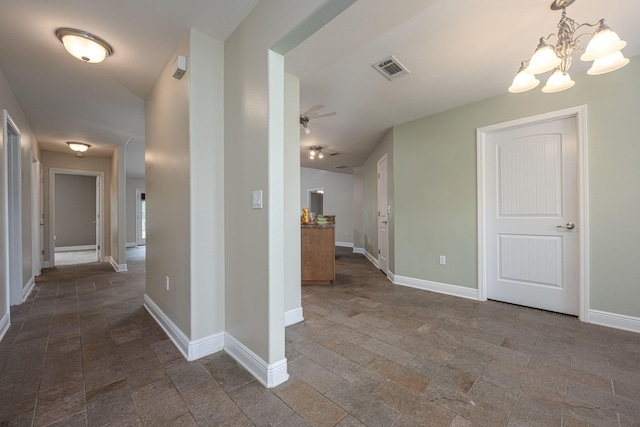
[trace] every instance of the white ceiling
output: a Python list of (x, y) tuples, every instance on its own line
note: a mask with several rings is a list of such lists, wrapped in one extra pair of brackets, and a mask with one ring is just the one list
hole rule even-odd
[[(73, 139), (93, 145), (86, 156), (110, 156), (114, 146), (127, 144), (127, 167), (129, 176), (139, 178), (144, 175), (144, 101), (165, 65), (190, 28), (195, 28), (219, 40), (225, 40), (228, 36), (255, 6), (259, 0), (112, 0), (106, 1), (90, 0), (21, 1), (0, 0), (0, 67), (6, 76), (43, 150), (70, 152), (65, 142)], [(72, 27), (90, 32), (104, 39), (112, 45), (115, 53), (101, 64), (87, 64), (69, 56), (53, 33), (60, 27)]]
[[(301, 165), (345, 172), (363, 163), (382, 135), (392, 126), (452, 108), (505, 93), (521, 61), (533, 53), (539, 37), (554, 33), (562, 12), (550, 10), (551, 0), (520, 0), (516, 3), (494, 0), (360, 0), (286, 56), (286, 71), (301, 78), (301, 113), (318, 104), (326, 106), (320, 113), (337, 111), (336, 116), (311, 120), (312, 133), (307, 136), (302, 132)], [(258, 0), (82, 0), (28, 1), (0, 0), (0, 64), (43, 150), (68, 152), (66, 141), (77, 140), (93, 144), (89, 155), (110, 156), (114, 146), (127, 144), (128, 176), (139, 177), (144, 173), (144, 100), (167, 62), (190, 27), (223, 41), (255, 6)], [(623, 53), (628, 57), (640, 54), (640, 1), (636, 0), (578, 0), (567, 9), (569, 16), (579, 22), (594, 23), (602, 17), (628, 44)], [(84, 64), (66, 53), (53, 33), (58, 27), (73, 27), (89, 31), (108, 41), (114, 47), (114, 54), (101, 64)], [(393, 54), (412, 72), (409, 76), (390, 82), (374, 70), (370, 65)], [(319, 145), (341, 154), (312, 162), (308, 158), (308, 146)], [(587, 65), (576, 59), (570, 71), (585, 70)], [(338, 165), (347, 165), (346, 169), (333, 169)], [(578, 84), (571, 91), (581, 90)]]

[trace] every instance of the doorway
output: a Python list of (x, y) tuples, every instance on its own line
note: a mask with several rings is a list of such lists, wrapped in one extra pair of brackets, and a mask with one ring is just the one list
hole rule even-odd
[(309, 211), (317, 215), (323, 215), (324, 205), (324, 188), (317, 188), (313, 189), (308, 189), (308, 201)]
[(31, 174), (32, 190), (32, 244), (33, 276), (39, 276), (44, 265), (44, 224), (43, 201), (43, 169), (42, 165), (32, 152)]
[[(103, 261), (103, 252), (102, 243), (104, 239), (102, 223), (103, 214), (102, 209), (104, 173), (100, 172), (70, 169), (50, 168), (49, 204), (50, 208), (49, 229), (49, 253), (51, 266)], [(77, 189), (75, 194), (70, 194), (65, 182)], [(61, 209), (67, 208), (66, 213)]]
[(588, 272), (586, 262), (588, 228), (586, 198), (586, 172), (584, 126), (584, 107), (580, 107), (479, 129), (478, 136), (479, 300), (490, 299), (584, 317), (588, 309), (586, 285)]
[(136, 245), (141, 246), (146, 245), (146, 195), (145, 190), (136, 189)]
[(22, 265), (22, 192), (21, 169), (21, 133), (5, 109), (3, 115), (3, 129), (5, 168), (5, 178), (6, 210), (5, 229), (6, 243), (5, 247), (6, 255), (6, 279), (8, 284), (10, 305), (17, 305), (22, 303), (24, 299)]

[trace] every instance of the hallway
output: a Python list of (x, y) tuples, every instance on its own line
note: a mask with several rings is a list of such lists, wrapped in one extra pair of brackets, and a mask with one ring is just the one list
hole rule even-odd
[(144, 248), (127, 248), (128, 273), (116, 273), (104, 262), (45, 270), (28, 302), (12, 308), (12, 326), (0, 344), (0, 425), (112, 426), (240, 426), (263, 425), (296, 426), (415, 426), (528, 425), (561, 426), (633, 426), (640, 420), (640, 335), (581, 323), (573, 318), (490, 301), (483, 303), (393, 285), (362, 256), (340, 247), (337, 251), (337, 280), (333, 286), (303, 288), (304, 322), (286, 328), (290, 380), (275, 389), (266, 389), (222, 351), (194, 362), (187, 362), (142, 306), (145, 279)]

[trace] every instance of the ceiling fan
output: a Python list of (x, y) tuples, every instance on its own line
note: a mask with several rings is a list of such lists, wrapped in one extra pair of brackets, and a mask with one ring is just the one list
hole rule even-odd
[(306, 134), (309, 134), (311, 131), (308, 126), (310, 120), (327, 117), (335, 116), (336, 112), (325, 113), (323, 114), (318, 114), (320, 110), (324, 108), (324, 105), (315, 105), (310, 108), (305, 112), (300, 115), (300, 123)]

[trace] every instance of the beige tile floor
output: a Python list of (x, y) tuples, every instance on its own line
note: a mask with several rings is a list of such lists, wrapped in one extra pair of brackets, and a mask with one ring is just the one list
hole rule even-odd
[(144, 249), (127, 249), (128, 273), (114, 273), (109, 265), (100, 263), (52, 268), (38, 279), (36, 292), (23, 305), (12, 308), (12, 326), (0, 344), (0, 425), (71, 426), (240, 426), (263, 425), (296, 426), (477, 426), (627, 426), (640, 425), (640, 335), (581, 323), (574, 318), (489, 301), (482, 303), (393, 285), (363, 257), (338, 249), (336, 283), (329, 287), (305, 287), (302, 292), (305, 321), (287, 328), (286, 335), (290, 380), (274, 389), (265, 389), (223, 352), (187, 363), (141, 305), (145, 278)]

